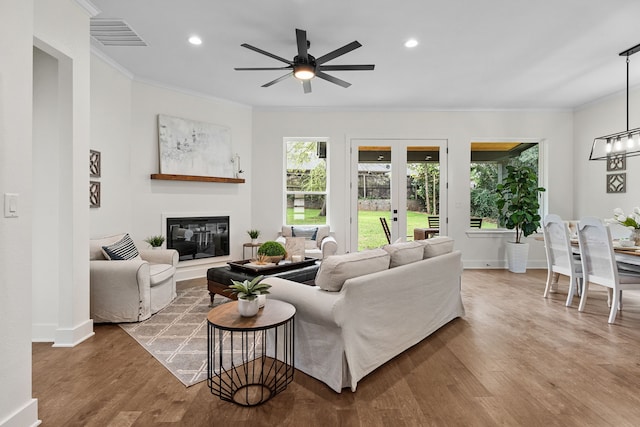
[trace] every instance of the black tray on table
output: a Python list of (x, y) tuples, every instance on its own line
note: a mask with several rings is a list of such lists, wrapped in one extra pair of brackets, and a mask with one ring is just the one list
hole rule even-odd
[(274, 265), (261, 267), (247, 265), (253, 260), (244, 260), (227, 262), (231, 269), (241, 271), (252, 273), (271, 274), (305, 267), (313, 265), (318, 260), (315, 258), (306, 257), (303, 261), (297, 262), (283, 262)]

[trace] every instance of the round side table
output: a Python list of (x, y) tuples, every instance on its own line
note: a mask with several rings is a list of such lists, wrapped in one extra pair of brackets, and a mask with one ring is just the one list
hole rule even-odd
[(254, 406), (262, 404), (286, 388), (293, 379), (294, 369), (294, 323), (295, 307), (288, 303), (268, 298), (264, 307), (254, 317), (243, 317), (238, 313), (236, 301), (223, 304), (212, 309), (208, 314), (208, 370), (207, 381), (212, 394), (219, 396), (223, 400), (229, 401), (242, 406)]

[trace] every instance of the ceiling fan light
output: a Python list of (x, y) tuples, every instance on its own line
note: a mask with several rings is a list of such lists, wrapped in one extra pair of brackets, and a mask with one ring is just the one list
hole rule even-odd
[(300, 65), (295, 68), (294, 73), (294, 77), (295, 77), (300, 80), (309, 80), (315, 77), (315, 72), (314, 68), (308, 65)]

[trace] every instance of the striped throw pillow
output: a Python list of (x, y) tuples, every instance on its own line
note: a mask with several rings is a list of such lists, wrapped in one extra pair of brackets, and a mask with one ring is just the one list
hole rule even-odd
[(103, 252), (106, 258), (110, 260), (129, 260), (139, 258), (139, 253), (134, 243), (130, 237), (129, 234), (125, 234), (123, 238), (117, 242), (107, 246), (102, 246)]

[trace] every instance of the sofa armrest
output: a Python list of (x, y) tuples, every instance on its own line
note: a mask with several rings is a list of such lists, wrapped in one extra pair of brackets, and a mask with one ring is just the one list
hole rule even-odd
[(332, 236), (326, 236), (321, 242), (320, 247), (322, 254), (323, 259), (329, 256), (336, 254), (338, 248), (336, 239)]
[(143, 260), (112, 261), (102, 260), (92, 260), (90, 264), (90, 295), (91, 315), (96, 323), (105, 322), (138, 321), (150, 316), (150, 282), (149, 263)]
[(266, 277), (263, 282), (272, 286), (269, 290), (268, 299), (275, 299), (289, 303), (296, 307), (296, 316), (304, 317), (306, 321), (318, 324), (328, 324), (334, 326), (339, 326), (336, 322), (334, 314), (337, 308), (342, 304), (343, 296), (342, 292), (327, 292), (316, 286), (311, 286), (276, 277)]
[(168, 264), (176, 267), (178, 263), (179, 259), (179, 255), (177, 251), (173, 249), (162, 249), (158, 250), (139, 250), (140, 255), (143, 260), (155, 264)]

